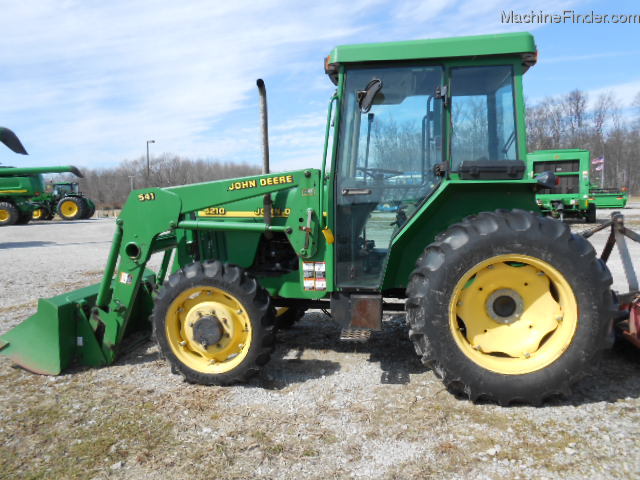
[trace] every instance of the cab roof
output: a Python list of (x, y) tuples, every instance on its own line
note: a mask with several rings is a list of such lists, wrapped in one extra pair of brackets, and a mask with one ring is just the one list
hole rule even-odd
[(408, 41), (349, 45), (345, 45), (334, 48), (327, 59), (327, 64), (336, 64), (384, 61), (392, 61), (462, 57), (506, 55), (521, 55), (528, 58), (527, 66), (535, 65), (535, 57), (537, 50), (533, 36), (528, 32), (511, 33), (431, 39)]

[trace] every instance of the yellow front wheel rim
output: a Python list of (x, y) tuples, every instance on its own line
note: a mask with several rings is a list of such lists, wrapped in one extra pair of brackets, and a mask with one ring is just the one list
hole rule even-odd
[(43, 216), (43, 212), (44, 213), (42, 209), (35, 209), (32, 214), (32, 218), (35, 220), (39, 219)]
[(8, 210), (4, 209), (0, 209), (0, 222), (4, 222), (8, 221), (10, 217), (10, 213)]
[(512, 254), (493, 257), (478, 264), (469, 270), (456, 285), (449, 310), (450, 328), (455, 341), (464, 354), (483, 368), (502, 374), (526, 374), (545, 368), (559, 358), (571, 344), (578, 325), (578, 307), (572, 288), (560, 272), (545, 261), (525, 255)]
[(72, 201), (66, 201), (64, 202), (63, 202), (60, 208), (63, 215), (67, 217), (72, 217), (74, 216), (78, 213), (79, 209), (76, 203)]
[(243, 362), (250, 350), (252, 338), (252, 326), (248, 315), (244, 307), (235, 297), (224, 291), (210, 286), (197, 286), (184, 291), (171, 303), (166, 315), (166, 337), (173, 352), (180, 362), (192, 370), (207, 374), (219, 374), (231, 371)]

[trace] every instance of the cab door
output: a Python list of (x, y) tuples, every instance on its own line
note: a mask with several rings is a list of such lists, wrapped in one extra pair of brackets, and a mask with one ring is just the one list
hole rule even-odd
[(442, 101), (435, 97), (443, 81), (443, 68), (436, 65), (404, 65), (391, 67), (372, 67), (353, 69), (346, 72), (341, 118), (338, 162), (336, 172), (335, 250), (336, 258), (336, 283), (339, 288), (380, 289), (391, 240), (413, 214), (417, 207), (438, 185), (440, 177), (435, 174), (435, 166), (443, 161), (443, 128)]

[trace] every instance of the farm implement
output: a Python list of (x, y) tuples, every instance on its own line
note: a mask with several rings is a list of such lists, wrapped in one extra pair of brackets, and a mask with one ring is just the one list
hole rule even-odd
[[(382, 326), (383, 310), (405, 308), (410, 338), (421, 360), (436, 371), (448, 388), (473, 400), (489, 399), (505, 405), (517, 400), (537, 404), (556, 394), (569, 394), (571, 386), (610, 342), (613, 321), (635, 338), (627, 317), (637, 318), (637, 291), (624, 296), (624, 311), (619, 310), (622, 297), (611, 293), (612, 276), (589, 242), (556, 219), (540, 216), (534, 194), (557, 183), (554, 172), (541, 172), (533, 178), (525, 174), (527, 153), (522, 76), (538, 60), (533, 36), (525, 33), (508, 34), (336, 47), (326, 59), (325, 70), (337, 89), (329, 101), (322, 167), (270, 174), (265, 88), (259, 79), (263, 124), (263, 173), (256, 176), (165, 188), (149, 188), (132, 191), (117, 221), (102, 283), (40, 301), (37, 313), (1, 337), (0, 353), (32, 372), (55, 375), (74, 364), (92, 366), (110, 365), (122, 350), (128, 332), (149, 326), (172, 370), (190, 382), (221, 385), (244, 381), (268, 363), (278, 326), (292, 323), (309, 308), (329, 309), (345, 341), (365, 341)], [(621, 248), (620, 235), (631, 235), (615, 217), (613, 237)], [(152, 254), (163, 258), (156, 272), (147, 267)], [(384, 205), (394, 205), (394, 212), (384, 211)]]
[(28, 154), (26, 150), (15, 133), (11, 130), (5, 127), (0, 127), (0, 142), (4, 144), (8, 148), (14, 152), (20, 154), (26, 155)]
[[(6, 167), (0, 167), (0, 226), (5, 226), (17, 224), (27, 224), (34, 216), (34, 212), (39, 212), (43, 215), (35, 215), (36, 218), (52, 216), (48, 206), (51, 195), (46, 193), (43, 174), (50, 173), (60, 173), (69, 172), (81, 178), (81, 172), (74, 166), (51, 166), (49, 167), (26, 167), (22, 168)], [(84, 197), (64, 197), (57, 203), (61, 212), (67, 202), (74, 202), (74, 205), (84, 206)], [(80, 211), (85, 214), (85, 210)]]

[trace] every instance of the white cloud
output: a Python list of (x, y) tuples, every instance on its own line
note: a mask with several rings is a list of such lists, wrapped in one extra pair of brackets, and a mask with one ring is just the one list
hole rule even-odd
[(640, 95), (640, 79), (628, 82), (615, 84), (610, 85), (591, 90), (587, 92), (591, 101), (595, 101), (600, 95), (611, 94), (615, 100), (619, 101), (622, 108), (626, 108), (630, 107), (638, 95)]
[[(15, 129), (33, 156), (19, 161), (23, 164), (75, 163), (86, 166), (111, 164), (143, 154), (146, 139), (155, 139), (154, 152), (168, 151), (187, 156), (260, 161), (257, 96), (254, 79), (264, 77), (268, 84), (271, 108), (280, 120), (271, 123), (274, 168), (315, 159), (313, 165), (320, 165), (328, 99), (334, 88), (322, 73), (322, 59), (335, 44), (397, 40), (524, 29), (520, 26), (499, 24), (501, 9), (528, 10), (526, 1), (490, 0), (481, 4), (467, 0), (451, 2), (360, 0), (315, 3), (281, 0), (218, 2), (203, 0), (180, 2), (166, 0), (91, 2), (76, 0), (41, 0), (37, 2), (2, 2), (2, 43), (0, 51), (0, 89), (2, 114), (0, 125)], [(577, 2), (543, 0), (538, 8), (560, 8)], [(0, 162), (17, 162), (1, 151)], [(285, 103), (273, 109), (273, 98)], [(294, 102), (290, 92), (300, 93)]]

